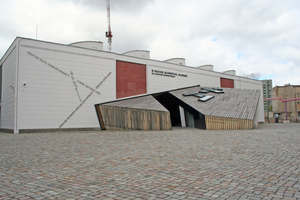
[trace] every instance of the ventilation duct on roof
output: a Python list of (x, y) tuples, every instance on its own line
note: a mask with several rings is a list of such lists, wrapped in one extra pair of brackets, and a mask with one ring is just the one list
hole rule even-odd
[(124, 55), (143, 58), (147, 59), (150, 59), (150, 51), (144, 50), (135, 50), (133, 51), (129, 51), (122, 54)]
[(176, 64), (185, 65), (185, 59), (183, 58), (173, 58), (165, 60), (165, 62)]
[(196, 68), (201, 69), (213, 71), (214, 70), (213, 65), (203, 65)]
[(103, 50), (103, 43), (98, 41), (80, 41), (82, 42), (77, 42), (69, 44), (71, 46), (81, 47), (90, 49)]
[(221, 73), (229, 75), (234, 75), (235, 76), (236, 75), (236, 71), (234, 70), (228, 70)]

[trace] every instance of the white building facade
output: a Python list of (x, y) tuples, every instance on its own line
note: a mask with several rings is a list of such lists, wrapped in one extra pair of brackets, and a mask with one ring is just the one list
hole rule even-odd
[(185, 66), (185, 60), (181, 58), (170, 59), (166, 61), (150, 60), (150, 51), (133, 51), (121, 54), (103, 51), (101, 42), (82, 42), (65, 45), (17, 37), (0, 61), (2, 75), (1, 80), (1, 130), (16, 133), (38, 130), (48, 130), (91, 129), (100, 128), (94, 105), (98, 103), (110, 101), (120, 98), (143, 94), (150, 94), (195, 85), (214, 87), (233, 87), (239, 89), (261, 89), (259, 104), (259, 122), (264, 122), (264, 116), (262, 86), (262, 82), (238, 76), (231, 72), (223, 73), (212, 71), (212, 66), (196, 67)]

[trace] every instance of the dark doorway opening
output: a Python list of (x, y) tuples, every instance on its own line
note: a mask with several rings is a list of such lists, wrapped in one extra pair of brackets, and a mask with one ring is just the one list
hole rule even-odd
[(205, 116), (201, 113), (196, 114), (198, 115), (194, 115), (194, 118), (195, 128), (204, 129), (206, 129)]
[(172, 94), (167, 93), (163, 93), (161, 94), (153, 95), (153, 97), (163, 105), (170, 113), (171, 123), (173, 127), (176, 126), (181, 127), (181, 121), (180, 117), (179, 106), (178, 99), (171, 95)]
[[(175, 126), (180, 127), (182, 126), (181, 121), (179, 107), (180, 105), (185, 111), (185, 118), (187, 123), (187, 112), (193, 116), (192, 118), (193, 122), (195, 128), (204, 129), (206, 129), (205, 118), (205, 116), (187, 104), (180, 100), (174, 96), (167, 92), (163, 93), (159, 93), (152, 96), (158, 101), (170, 112), (171, 122), (172, 126), (174, 127)], [(197, 100), (197, 98), (194, 99)]]

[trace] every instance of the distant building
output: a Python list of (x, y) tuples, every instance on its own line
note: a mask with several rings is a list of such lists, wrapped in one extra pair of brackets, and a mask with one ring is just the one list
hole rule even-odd
[[(273, 88), (272, 92), (273, 98), (280, 97), (284, 100), (292, 99), (296, 98), (300, 98), (300, 85), (286, 85), (284, 86), (277, 86)], [(290, 122), (300, 122), (300, 100), (294, 100), (296, 101), (291, 101), (287, 102), (287, 115), (289, 121), (290, 119)], [(273, 100), (272, 105), (273, 103), (273, 110), (274, 114), (278, 114), (279, 116), (279, 120), (285, 120), (286, 116), (285, 111), (285, 103), (284, 103), (280, 100)]]
[[(264, 99), (268, 98), (272, 98), (272, 79), (265, 79), (267, 80), (262, 80), (263, 84), (263, 97)], [(264, 101), (264, 111), (267, 112), (269, 108), (270, 105), (272, 105), (272, 101)]]

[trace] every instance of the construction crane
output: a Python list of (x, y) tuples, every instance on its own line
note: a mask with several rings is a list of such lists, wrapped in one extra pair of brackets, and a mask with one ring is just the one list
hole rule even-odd
[(108, 31), (106, 32), (106, 36), (108, 39), (109, 52), (110, 51), (111, 51), (112, 38), (113, 36), (111, 30), (110, 15), (110, 0), (106, 0), (107, 10), (107, 17), (108, 27)]

